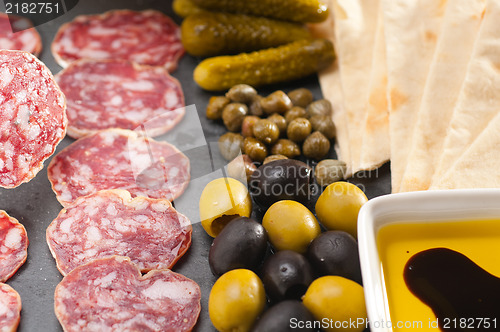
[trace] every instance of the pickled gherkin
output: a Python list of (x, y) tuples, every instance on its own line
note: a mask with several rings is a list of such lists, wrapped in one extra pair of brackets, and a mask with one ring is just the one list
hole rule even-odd
[(191, 0), (196, 4), (201, 7), (209, 10), (248, 14), (252, 15), (269, 17), (287, 21), (300, 22), (311, 22), (315, 23), (324, 21), (328, 16), (328, 8), (325, 2), (320, 0)]
[(176, 14), (184, 18), (190, 15), (205, 12), (207, 11), (203, 9), (192, 2), (192, 0), (174, 0), (172, 6), (173, 9)]
[(184, 47), (189, 54), (196, 56), (208, 56), (234, 54), (253, 51), (283, 45), (298, 40), (310, 38), (310, 33), (304, 26), (296, 23), (286, 22), (276, 20), (262, 17), (257, 17), (241, 14), (220, 13), (212, 12), (205, 12), (188, 16), (182, 23), (181, 28), (181, 36)]
[(247, 84), (255, 87), (259, 86), (297, 79), (314, 73), (326, 67), (334, 61), (335, 55), (332, 43), (324, 38), (298, 41), (275, 48), (267, 49), (250, 53), (244, 53), (233, 56), (222, 56), (205, 59), (194, 69), (194, 79), (197, 84), (204, 89), (212, 91), (226, 90), (237, 84)]

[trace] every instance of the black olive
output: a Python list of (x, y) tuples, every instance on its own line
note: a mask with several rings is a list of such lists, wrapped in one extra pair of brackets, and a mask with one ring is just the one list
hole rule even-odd
[(361, 284), (362, 282), (358, 248), (357, 242), (353, 236), (346, 232), (342, 231), (327, 231), (312, 241), (308, 249), (307, 256), (309, 261), (317, 273), (321, 275), (338, 275), (355, 281)]
[(309, 285), (314, 280), (314, 273), (307, 259), (302, 255), (294, 251), (288, 250), (282, 250), (268, 257), (264, 263), (261, 273), (264, 287), (270, 299), (277, 302), (287, 299), (300, 299), (305, 293)]
[[(287, 300), (276, 304), (264, 312), (264, 313), (251, 330), (253, 332), (274, 332), (278, 331), (283, 332), (292, 332), (297, 331), (312, 332), (316, 332), (314, 320), (315, 320), (313, 316), (301, 302), (297, 300)], [(317, 327), (318, 322), (316, 322)]]
[(268, 239), (266, 231), (261, 224), (247, 217), (238, 217), (227, 224), (214, 240), (209, 252), (209, 263), (211, 270), (214, 275), (219, 276), (228, 271), (239, 268), (244, 268), (254, 270), (258, 268), (264, 257), (268, 247)]

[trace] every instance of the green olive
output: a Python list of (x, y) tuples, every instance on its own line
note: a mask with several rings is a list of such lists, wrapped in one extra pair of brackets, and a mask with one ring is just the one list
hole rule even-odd
[(302, 149), (304, 156), (317, 160), (320, 160), (325, 157), (328, 153), (330, 149), (330, 142), (323, 134), (318, 131), (316, 131), (307, 137), (303, 144), (303, 149)]
[(285, 119), (282, 115), (275, 113), (266, 118), (269, 119), (267, 120), (274, 122), (278, 127), (280, 134), (280, 136), (284, 136), (286, 133), (287, 123)]
[(278, 140), (280, 132), (278, 126), (273, 122), (267, 119), (259, 119), (253, 127), (253, 131), (254, 137), (266, 144), (272, 144)]
[(233, 178), (238, 180), (243, 183), (248, 183), (250, 178), (253, 173), (257, 168), (252, 161), (248, 155), (243, 154), (238, 156), (230, 162), (227, 166), (227, 175)]
[(209, 102), (206, 109), (206, 117), (211, 120), (218, 120), (222, 118), (222, 114), (223, 110), (230, 102), (231, 101), (227, 98), (222, 96), (212, 96), (209, 100)]
[(257, 92), (254, 88), (249, 85), (245, 84), (238, 84), (229, 89), (230, 90), (226, 93), (226, 97), (230, 99), (230, 100), (234, 102), (248, 104), (257, 96)]
[(313, 100), (313, 95), (311, 91), (305, 88), (300, 88), (289, 92), (288, 95), (291, 100), (293, 104), (293, 105), (303, 107), (301, 108), (306, 108)]
[(322, 99), (313, 102), (307, 106), (306, 110), (309, 117), (314, 117), (312, 116), (320, 115), (331, 116), (332, 112), (332, 108), (331, 104), (328, 100), (324, 99)]
[(236, 269), (225, 273), (216, 281), (211, 290), (209, 297), (208, 305), (209, 315), (213, 325), (219, 331), (239, 331), (244, 332), (249, 331), (257, 319), (264, 309), (266, 302), (266, 297), (263, 283), (255, 273), (247, 269)]
[(280, 154), (274, 154), (270, 155), (264, 159), (263, 164), (265, 164), (269, 163), (273, 161), (280, 160), (288, 159), (289, 158), (284, 155)]
[(289, 139), (295, 142), (299, 143), (305, 140), (310, 134), (312, 130), (312, 128), (311, 124), (307, 119), (303, 118), (299, 118), (292, 120), (289, 124), (287, 130), (287, 135)]
[(283, 155), (290, 159), (300, 156), (301, 152), (300, 147), (294, 142), (288, 139), (279, 139), (272, 147), (270, 152), (274, 155)]
[(299, 118), (306, 118), (307, 116), (306, 110), (303, 108), (299, 106), (294, 106), (294, 107), (285, 113), (286, 124), (287, 123), (288, 124), (293, 120)]
[(224, 134), (219, 138), (218, 143), (219, 150), (222, 156), (227, 160), (232, 160), (241, 153), (243, 146), (244, 137), (240, 134), (228, 132)]
[(241, 132), (244, 138), (245, 137), (254, 137), (253, 130), (254, 125), (260, 120), (260, 118), (256, 116), (250, 115), (246, 116), (245, 116), (244, 120), (243, 120)]
[(315, 176), (317, 183), (324, 187), (329, 185), (333, 183), (344, 179), (347, 171), (347, 166), (345, 162), (339, 160), (331, 159), (324, 159), (317, 164), (315, 168)]
[(222, 117), (224, 124), (229, 131), (236, 132), (240, 131), (244, 118), (248, 114), (248, 109), (245, 104), (237, 103), (231, 103), (224, 107), (222, 114)]
[(242, 216), (250, 217), (252, 209), (252, 205), (249, 193), (245, 185), (238, 181), (232, 178), (219, 178), (212, 181), (205, 186), (200, 197), (199, 206), (199, 212), (202, 226), (209, 236), (216, 237), (228, 222), (236, 218)]
[[(303, 298), (303, 303), (316, 319), (320, 321), (326, 320), (327, 322), (331, 320), (335, 322), (366, 321), (367, 315), (363, 287), (356, 282), (340, 276), (324, 276), (313, 281), (309, 286)], [(345, 331), (360, 332), (365, 329), (365, 324), (356, 324)], [(336, 328), (334, 323), (325, 331), (339, 331), (340, 329)]]
[(267, 231), (270, 243), (278, 250), (292, 250), (301, 253), (305, 253), (309, 245), (321, 232), (319, 224), (314, 216), (305, 206), (298, 202), (291, 200), (283, 200), (275, 203), (267, 210), (263, 218), (262, 224)]
[(314, 131), (318, 131), (322, 133), (325, 137), (329, 139), (333, 139), (335, 137), (336, 133), (336, 129), (332, 119), (331, 116), (319, 115), (317, 115), (312, 117), (308, 120), (311, 122), (313, 132)]
[(265, 144), (258, 140), (258, 139), (252, 137), (248, 137), (244, 139), (243, 144), (243, 152), (248, 155), (251, 159), (251, 160), (261, 162), (265, 159), (268, 154), (268, 150)]
[(277, 90), (261, 100), (261, 104), (263, 111), (267, 114), (277, 113), (282, 114), (291, 109), (293, 105), (290, 99), (287, 94), (280, 90)]
[(258, 95), (254, 97), (249, 106), (249, 114), (252, 115), (256, 116), (261, 117), (264, 115), (264, 112), (261, 105), (261, 100), (263, 97), (259, 95)]

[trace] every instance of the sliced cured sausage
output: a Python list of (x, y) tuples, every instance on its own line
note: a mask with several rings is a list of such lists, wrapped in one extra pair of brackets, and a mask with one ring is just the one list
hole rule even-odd
[(43, 161), (52, 155), (58, 143), (64, 138), (67, 124), (65, 99), (48, 68), (33, 55), (27, 52), (21, 51), (0, 50), (0, 187), (12, 188), (30, 180), (43, 168)]
[(18, 222), (15, 218), (11, 217), (4, 211), (0, 209), (0, 282), (4, 282), (7, 280), (23, 265), (27, 258), (27, 254), (28, 240), (27, 233), (23, 225)]
[(121, 189), (128, 190), (133, 197), (142, 196), (153, 198), (163, 198), (172, 201), (183, 193), (189, 182), (190, 176), (190, 163), (188, 158), (174, 146), (168, 143), (141, 136), (134, 131), (119, 129), (108, 129), (81, 138), (71, 144), (54, 157), (48, 167), (48, 176), (58, 200), (62, 205), (66, 206), (80, 196), (85, 196), (106, 189)]
[(27, 19), (22, 17), (9, 14), (0, 13), (0, 49), (17, 50), (27, 51), (37, 56), (40, 54), (42, 47), (41, 37), (34, 27), (32, 27), (32, 23)]
[(128, 10), (114, 10), (98, 15), (82, 15), (77, 17), (72, 21), (62, 26), (57, 33), (52, 44), (52, 52), (57, 61), (61, 66), (65, 67), (71, 62), (82, 58), (99, 59), (123, 59), (142, 64), (165, 67), (170, 72), (176, 69), (179, 58), (183, 55), (184, 51), (180, 38), (180, 29), (169, 17), (160, 12), (152, 10), (147, 10), (139, 12)]
[(0, 283), (0, 331), (5, 332), (12, 332), (16, 331), (20, 321), (20, 313), (22, 306), (21, 299), (18, 293), (10, 286), (6, 284)]
[(71, 205), (61, 211), (58, 216), (49, 226), (46, 233), (48, 245), (52, 254), (56, 260), (59, 271), (65, 275), (78, 266), (89, 262), (95, 259), (118, 255), (129, 257), (143, 273), (156, 269), (164, 269), (171, 268), (178, 259), (186, 252), (190, 245), (192, 229), (189, 219), (176, 211), (168, 200), (139, 197), (132, 199), (129, 193), (124, 190), (104, 190), (75, 200)]
[(139, 270), (127, 257), (114, 256), (109, 258), (99, 259), (78, 267), (69, 273), (57, 286), (55, 292), (55, 313), (64, 330), (68, 332), (79, 331), (159, 331), (168, 332), (190, 331), (195, 325), (200, 312), (200, 301), (201, 295), (199, 286), (193, 281), (184, 276), (168, 270), (153, 270), (142, 277)]
[(158, 136), (173, 128), (182, 118), (184, 114), (184, 99), (181, 85), (176, 79), (169, 75), (165, 68), (138, 65), (124, 60), (80, 60), (73, 63), (57, 75), (56, 79), (67, 100), (68, 135), (74, 138), (78, 138), (101, 129), (119, 128), (132, 130), (147, 122), (147, 135), (152, 136)]

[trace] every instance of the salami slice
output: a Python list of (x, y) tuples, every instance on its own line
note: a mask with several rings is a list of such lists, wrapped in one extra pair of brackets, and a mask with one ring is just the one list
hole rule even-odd
[(140, 136), (134, 131), (119, 129), (108, 129), (81, 138), (71, 144), (54, 157), (48, 167), (48, 176), (58, 200), (64, 206), (68, 205), (80, 196), (85, 196), (106, 189), (121, 189), (128, 190), (133, 197), (142, 196), (153, 198), (163, 198), (172, 201), (183, 193), (189, 182), (190, 176), (190, 163), (188, 158), (174, 146), (166, 142), (160, 142), (146, 137)]
[(95, 259), (118, 255), (129, 257), (143, 273), (156, 269), (166, 269), (171, 268), (190, 246), (192, 229), (189, 219), (176, 211), (168, 200), (139, 197), (132, 199), (129, 193), (124, 190), (104, 190), (85, 197), (81, 197), (68, 207), (60, 212), (57, 218), (51, 223), (46, 232), (48, 245), (52, 254), (56, 260), (59, 271), (65, 275), (78, 266), (89, 262)]
[(56, 79), (67, 100), (68, 135), (77, 138), (87, 135), (101, 129), (118, 128), (133, 130), (148, 121), (147, 132), (149, 136), (157, 136), (163, 134), (175, 126), (182, 118), (185, 112), (183, 92), (180, 83), (174, 78), (162, 67), (155, 67), (138, 65), (124, 60), (80, 60), (73, 63), (57, 75)]
[(42, 42), (39, 34), (28, 19), (19, 16), (9, 15), (0, 12), (0, 49), (15, 50), (20, 50), (29, 52), (37, 56), (39, 55), (42, 49)]
[(65, 332), (85, 331), (190, 331), (195, 325), (201, 309), (200, 302), (201, 294), (199, 286), (193, 281), (182, 275), (168, 270), (153, 270), (142, 277), (139, 270), (127, 257), (115, 256), (108, 258), (99, 259), (78, 267), (69, 273), (57, 286), (55, 292), (55, 313)]
[(27, 254), (28, 240), (27, 233), (23, 225), (18, 222), (15, 218), (11, 217), (4, 211), (0, 209), (0, 282), (4, 282), (7, 280), (23, 265), (27, 258)]
[(152, 10), (147, 10), (139, 12), (128, 10), (113, 10), (100, 15), (86, 15), (78, 16), (72, 21), (62, 26), (57, 33), (52, 45), (52, 52), (57, 61), (61, 66), (65, 67), (71, 62), (82, 58), (99, 59), (122, 59), (142, 64), (165, 67), (170, 72), (176, 69), (179, 58), (183, 55), (184, 51), (180, 38), (180, 29), (169, 17), (160, 12)]
[(30, 180), (43, 168), (43, 161), (52, 155), (57, 145), (64, 138), (67, 124), (65, 99), (48, 68), (34, 56), (28, 52), (18, 51), (0, 50), (0, 187), (12, 188)]
[(20, 321), (20, 314), (22, 307), (21, 299), (18, 293), (10, 286), (6, 284), (0, 283), (0, 332), (12, 332), (16, 331)]

